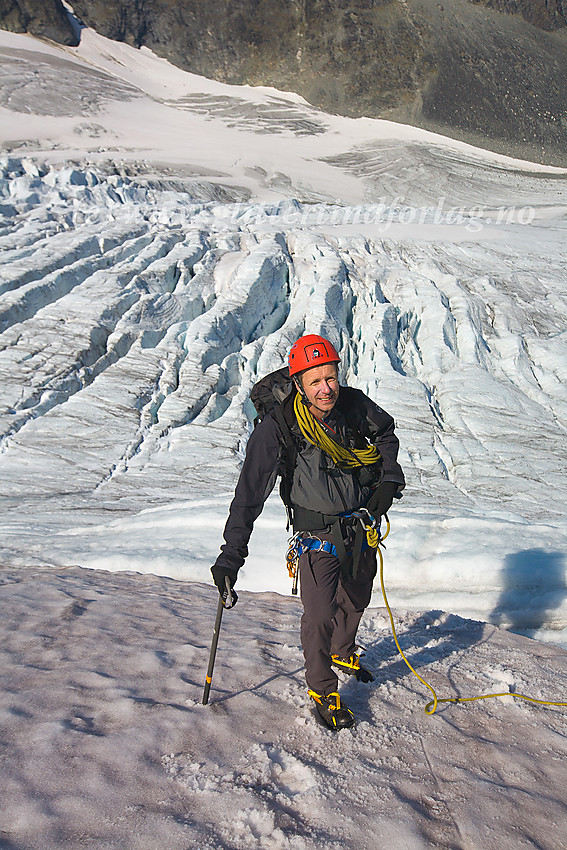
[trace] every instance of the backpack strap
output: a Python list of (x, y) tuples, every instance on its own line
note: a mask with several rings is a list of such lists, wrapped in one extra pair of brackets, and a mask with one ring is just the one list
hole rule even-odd
[(286, 416), (286, 408), (295, 395), (295, 389), (282, 402), (274, 407), (272, 413), (281, 430), (283, 439), (283, 468), (281, 472), (280, 495), (284, 504), (286, 509), (287, 521), (286, 530), (289, 530), (293, 523), (293, 512), (291, 498), (291, 491), (298, 450), (291, 431), (290, 425)]

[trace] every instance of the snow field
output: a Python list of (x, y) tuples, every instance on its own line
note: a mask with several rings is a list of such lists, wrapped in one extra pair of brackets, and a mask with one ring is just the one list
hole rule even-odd
[[(100, 848), (200, 847), (311, 850), (317, 847), (372, 849), (385, 841), (398, 848), (455, 847), (563, 847), (565, 715), (561, 709), (537, 707), (508, 698), (441, 708), (432, 718), (422, 712), (429, 695), (403, 664), (393, 643), (384, 609), (368, 609), (359, 634), (377, 681), (366, 687), (344, 677), (341, 692), (358, 717), (357, 729), (334, 734), (319, 724), (305, 692), (299, 636), (300, 602), (274, 593), (242, 594), (235, 609), (224, 614), (209, 706), (201, 703), (216, 604), (216, 592), (209, 586), (146, 575), (67, 568), (2, 568), (3, 619), (1, 721), (6, 750), (3, 760), (3, 834), (16, 848), (76, 848), (94, 842)], [(515, 690), (543, 697), (566, 698), (564, 651), (550, 645), (535, 643), (482, 623), (433, 610), (420, 614), (399, 610), (394, 614), (400, 642), (410, 661), (444, 696)]]

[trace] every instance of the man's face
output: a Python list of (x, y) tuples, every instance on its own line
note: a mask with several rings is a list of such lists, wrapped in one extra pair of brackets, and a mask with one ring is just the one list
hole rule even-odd
[(299, 377), (302, 386), (311, 408), (311, 412), (317, 416), (325, 415), (333, 408), (338, 398), (339, 393), (338, 370), (336, 364), (331, 363), (311, 368), (303, 372)]

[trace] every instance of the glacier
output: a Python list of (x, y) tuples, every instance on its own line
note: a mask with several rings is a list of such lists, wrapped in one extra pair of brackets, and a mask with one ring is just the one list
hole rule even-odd
[[(567, 628), (566, 547), (566, 172), (496, 155), (429, 133), (383, 121), (325, 115), (288, 92), (225, 85), (187, 74), (152, 55), (83, 29), (77, 49), (0, 31), (0, 612), (1, 846), (11, 850), (210, 848), (214, 850), (372, 850), (384, 843), (403, 850), (431, 847), (563, 848), (565, 803), (566, 708), (522, 702), (514, 694), (565, 702)], [(218, 596), (209, 576), (254, 417), (248, 394), (256, 379), (283, 364), (290, 344), (305, 330), (327, 334), (342, 352), (341, 380), (364, 390), (395, 416), (408, 487), (393, 510), (385, 558), (385, 581), (401, 646), (414, 666), (442, 697), (499, 693), (498, 698), (422, 712), (428, 695), (399, 659), (378, 585), (361, 625), (360, 639), (376, 678), (370, 689), (342, 677), (341, 691), (357, 715), (357, 726), (336, 736), (320, 726), (306, 695), (299, 642), (300, 609), (285, 568), (286, 518), (277, 493), (271, 495), (255, 527), (235, 609), (224, 614), (210, 703), (200, 704)]]
[[(565, 552), (566, 315), (564, 213), (552, 218), (553, 207), (506, 210), (498, 227), (487, 220), (492, 214), (474, 209), (442, 214), (438, 208), (413, 208), (415, 236), (399, 234), (411, 208), (381, 203), (356, 207), (282, 200), (277, 203), (218, 200), (214, 185), (186, 186), (184, 191), (122, 175), (4, 158), (1, 182), (3, 203), (13, 208), (0, 237), (4, 255), (0, 311), (2, 398), (3, 558), (8, 564), (49, 563), (138, 570), (206, 581), (220, 543), (223, 520), (254, 414), (248, 395), (255, 380), (283, 364), (291, 343), (304, 331), (327, 334), (342, 352), (341, 379), (367, 393), (395, 416), (409, 487), (392, 514), (390, 589), (396, 604), (417, 610), (433, 605), (524, 631), (561, 634), (566, 625)], [(260, 534), (239, 582), (245, 589), (289, 591), (283, 563), (285, 532), (282, 508), (273, 495), (258, 526), (271, 530), (263, 542)]]

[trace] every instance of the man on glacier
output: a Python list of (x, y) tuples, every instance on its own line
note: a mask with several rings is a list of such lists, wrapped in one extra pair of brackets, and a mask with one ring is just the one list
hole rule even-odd
[(289, 351), (288, 370), (275, 373), (290, 391), (257, 425), (251, 435), (224, 532), (224, 542), (211, 574), (226, 606), (236, 601), (236, 594), (227, 594), (227, 578), (231, 589), (247, 556), (250, 534), (279, 473), (283, 479), (282, 494), (295, 530), (290, 554), (296, 556), (304, 611), (301, 622), (301, 637), (308, 689), (322, 718), (332, 730), (350, 726), (356, 721), (352, 712), (338, 694), (337, 670), (343, 670), (365, 683), (373, 680), (372, 674), (361, 665), (355, 639), (361, 617), (370, 600), (373, 582), (377, 572), (376, 535), (372, 546), (372, 524), (390, 509), (394, 498), (404, 487), (404, 475), (397, 461), (398, 445), (393, 418), (359, 390), (339, 385), (338, 372), (339, 356), (331, 341), (313, 333), (300, 338)]

